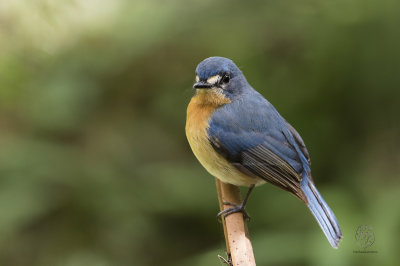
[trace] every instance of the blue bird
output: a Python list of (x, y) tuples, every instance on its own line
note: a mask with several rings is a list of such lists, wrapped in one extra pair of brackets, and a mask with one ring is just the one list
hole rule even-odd
[(267, 182), (292, 193), (306, 204), (317, 221), (332, 247), (337, 248), (342, 236), (337, 219), (316, 188), (311, 176), (310, 157), (306, 147), (298, 132), (291, 126), (265, 98), (250, 86), (245, 77), (236, 65), (229, 59), (221, 57), (211, 57), (202, 61), (196, 68), (196, 81), (193, 86), (196, 91), (187, 108), (186, 135), (192, 151), (203, 166), (209, 173), (223, 182), (239, 186), (251, 187), (241, 205), (228, 204), (233, 206), (219, 213), (226, 216), (236, 212), (242, 212), (244, 216), (248, 218), (245, 208), (247, 200), (254, 187)]

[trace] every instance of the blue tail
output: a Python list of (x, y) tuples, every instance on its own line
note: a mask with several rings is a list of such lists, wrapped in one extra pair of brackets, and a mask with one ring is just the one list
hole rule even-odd
[(309, 180), (308, 176), (303, 175), (303, 179), (301, 182), (301, 187), (305, 195), (308, 202), (307, 205), (319, 224), (325, 235), (333, 248), (337, 248), (342, 236), (340, 228), (336, 218), (332, 211), (326, 203), (314, 185), (312, 181)]

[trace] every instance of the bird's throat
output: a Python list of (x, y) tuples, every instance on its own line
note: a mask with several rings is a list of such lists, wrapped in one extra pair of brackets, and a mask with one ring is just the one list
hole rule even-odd
[(191, 101), (191, 103), (195, 104), (204, 105), (210, 105), (214, 107), (215, 108), (231, 102), (231, 100), (225, 96), (222, 92), (222, 89), (218, 88), (212, 88), (208, 89), (197, 89), (196, 92)]

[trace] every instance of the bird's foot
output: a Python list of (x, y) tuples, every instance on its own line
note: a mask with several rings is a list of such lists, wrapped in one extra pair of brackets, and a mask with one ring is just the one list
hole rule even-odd
[(243, 216), (244, 219), (249, 221), (250, 219), (250, 217), (245, 209), (245, 202), (243, 202), (239, 205), (236, 204), (231, 202), (223, 202), (224, 205), (228, 205), (233, 207), (229, 208), (228, 208), (219, 212), (217, 215), (217, 217), (224, 215), (224, 217), (226, 217), (234, 213), (240, 212), (244, 215)]

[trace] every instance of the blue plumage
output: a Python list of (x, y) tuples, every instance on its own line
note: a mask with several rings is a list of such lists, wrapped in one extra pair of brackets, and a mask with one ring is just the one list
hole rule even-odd
[(240, 75), (241, 73), (240, 71), (233, 62), (229, 59), (221, 57), (211, 57), (204, 60), (203, 60), (202, 64), (199, 64), (196, 69), (196, 73), (199, 77), (201, 80), (205, 80), (209, 78), (210, 77), (228, 72), (232, 74), (233, 75)]
[(284, 132), (286, 129), (286, 122), (279, 114), (273, 106), (257, 92), (250, 88), (248, 92), (242, 95), (241, 99), (237, 101), (233, 101), (231, 104), (222, 106), (215, 111), (209, 122), (208, 136), (212, 139), (217, 138), (231, 155), (236, 155), (244, 150), (248, 150), (262, 144), (291, 165), (297, 172), (301, 172), (303, 167), (299, 160), (298, 154), (293, 147), (298, 144), (289, 142), (285, 137)]
[[(332, 246), (336, 248), (342, 236), (336, 217), (316, 189), (311, 177), (310, 160), (309, 154), (303, 141), (298, 133), (277, 111), (265, 98), (250, 86), (242, 73), (231, 60), (220, 57), (210, 57), (200, 63), (196, 69), (196, 73), (199, 79), (195, 86), (198, 95), (207, 95), (197, 108), (204, 109), (211, 107), (213, 111), (207, 119), (208, 126), (205, 132), (212, 147), (219, 157), (238, 170), (248, 178), (245, 184), (260, 184), (260, 179), (264, 180), (292, 193), (305, 202), (311, 211)], [(219, 164), (215, 164), (211, 167), (209, 163), (203, 165), (211, 173), (222, 180), (230, 182), (226, 176), (226, 162)], [(214, 98), (225, 99), (222, 104), (217, 104)], [(234, 210), (243, 211), (244, 205)], [(196, 143), (191, 149), (200, 149)], [(210, 79), (215, 83), (209, 84)], [(232, 175), (232, 184), (234, 179)]]
[(308, 203), (307, 205), (319, 224), (325, 235), (332, 246), (332, 247), (337, 248), (342, 235), (339, 225), (335, 216), (325, 201), (319, 193), (312, 181), (306, 176), (301, 182), (301, 186), (302, 190), (305, 194)]

